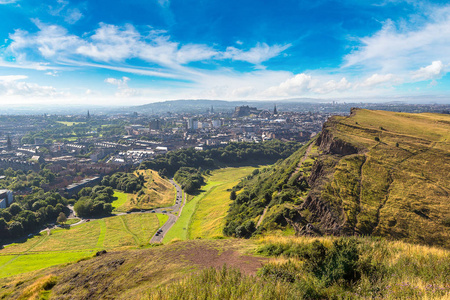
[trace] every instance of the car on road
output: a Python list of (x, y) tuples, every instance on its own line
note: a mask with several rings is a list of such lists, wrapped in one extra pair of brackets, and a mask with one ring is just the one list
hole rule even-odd
[(90, 222), (92, 220), (88, 219), (87, 218), (86, 222)]
[(151, 213), (155, 213), (155, 210), (152, 210)]

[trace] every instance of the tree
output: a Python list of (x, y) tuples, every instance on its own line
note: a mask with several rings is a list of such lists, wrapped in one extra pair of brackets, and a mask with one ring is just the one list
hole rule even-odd
[(9, 207), (9, 211), (12, 216), (14, 216), (21, 212), (22, 210), (22, 209), (19, 204), (15, 203), (14, 203)]
[(62, 212), (61, 211), (57, 219), (57, 221), (58, 223), (63, 224), (66, 222), (67, 222), (67, 218), (65, 214)]

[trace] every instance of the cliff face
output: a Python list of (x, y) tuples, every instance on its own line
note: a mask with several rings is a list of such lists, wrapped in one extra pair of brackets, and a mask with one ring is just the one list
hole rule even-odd
[(301, 235), (375, 235), (415, 242), (450, 247), (450, 207), (448, 203), (450, 192), (450, 170), (447, 165), (450, 151), (450, 129), (447, 122), (450, 116), (425, 114), (418, 115), (360, 110), (352, 110), (350, 117), (334, 117), (325, 123), (321, 134), (316, 141), (320, 154), (314, 163), (308, 178), (309, 191), (298, 208), (298, 212), (303, 218), (302, 226), (297, 226), (297, 233)]
[(325, 200), (322, 194), (328, 183), (333, 180), (333, 177), (337, 163), (343, 157), (356, 154), (364, 149), (359, 149), (354, 145), (339, 138), (334, 135), (332, 129), (337, 124), (335, 120), (331, 119), (323, 125), (323, 130), (316, 143), (322, 153), (321, 157), (315, 162), (312, 168), (311, 173), (308, 179), (308, 183), (311, 189), (303, 204), (302, 204), (299, 211), (308, 211), (308, 218), (309, 224), (303, 227), (298, 233), (304, 235), (341, 235), (350, 233), (347, 227), (345, 215), (343, 208), (339, 203), (331, 202)]
[(450, 207), (449, 202), (450, 170), (449, 166), (450, 148), (450, 115), (422, 114), (411, 114), (353, 109), (349, 117), (335, 116), (326, 122), (320, 135), (287, 159), (262, 170), (258, 175), (246, 180), (238, 186), (244, 190), (238, 195), (230, 224), (238, 224), (259, 219), (258, 232), (281, 229), (289, 223), (299, 235), (374, 235), (427, 244), (440, 245), (450, 248)]

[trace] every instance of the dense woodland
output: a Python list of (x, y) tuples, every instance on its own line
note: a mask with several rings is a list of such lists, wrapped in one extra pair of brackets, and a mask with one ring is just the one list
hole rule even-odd
[(111, 187), (101, 186), (96, 186), (92, 188), (90, 187), (83, 188), (78, 194), (79, 199), (75, 202), (74, 209), (78, 216), (83, 217), (94, 217), (103, 216), (111, 214), (113, 208), (112, 207), (111, 203), (114, 199), (114, 192)]
[(5, 176), (5, 178), (0, 180), (0, 189), (8, 189), (13, 191), (17, 191), (35, 187), (40, 187), (44, 184), (48, 184), (52, 183), (57, 176), (48, 169), (44, 168), (38, 172), (30, 171), (25, 172), (21, 170), (13, 170), (12, 168), (4, 169), (0, 168), (0, 176)]
[(161, 155), (150, 161), (146, 161), (141, 164), (140, 169), (151, 169), (156, 170), (162, 175), (171, 177), (182, 167), (191, 167), (196, 168), (211, 169), (223, 166), (229, 166), (235, 164), (245, 163), (250, 164), (255, 163), (260, 164), (270, 162), (274, 162), (279, 159), (286, 158), (299, 148), (300, 144), (296, 142), (285, 142), (275, 140), (259, 143), (248, 143), (244, 142), (238, 143), (231, 143), (224, 147), (215, 148), (201, 151), (197, 151), (193, 148), (181, 149)]
[(113, 188), (119, 190), (123, 191), (127, 193), (133, 193), (139, 191), (143, 187), (144, 183), (144, 176), (142, 175), (136, 176), (135, 174), (131, 173), (118, 172), (110, 176), (105, 176), (100, 183), (104, 186), (108, 186)]
[(192, 194), (199, 190), (201, 186), (205, 184), (204, 178), (200, 169), (185, 167), (181, 167), (175, 174), (174, 179), (175, 179), (177, 183), (179, 183), (184, 191), (190, 194)]
[(18, 196), (14, 197), (16, 202), (6, 209), (0, 209), (0, 237), (2, 240), (10, 238), (16, 238), (29, 233), (34, 233), (39, 228), (41, 228), (48, 223), (54, 222), (60, 213), (62, 212), (68, 215), (69, 211), (67, 207), (68, 201), (57, 193), (51, 192), (44, 193), (44, 190), (36, 188), (33, 194), (22, 197)]

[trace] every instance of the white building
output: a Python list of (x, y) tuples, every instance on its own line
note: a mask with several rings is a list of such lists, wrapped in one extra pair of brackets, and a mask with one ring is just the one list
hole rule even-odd
[(13, 192), (10, 190), (9, 190), (4, 189), (0, 190), (0, 208), (6, 208), (10, 206), (13, 201)]

